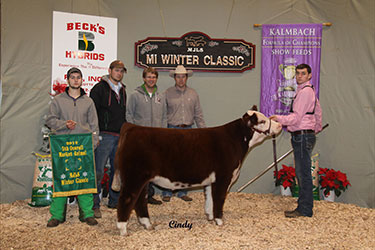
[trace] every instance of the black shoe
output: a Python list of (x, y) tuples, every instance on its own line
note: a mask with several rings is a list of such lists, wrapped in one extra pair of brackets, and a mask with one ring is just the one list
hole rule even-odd
[(167, 202), (169, 202), (171, 198), (170, 196), (163, 196), (162, 199), (162, 201)]
[(93, 208), (94, 213), (94, 217), (97, 218), (102, 218), (102, 214), (101, 213), (100, 208)]
[(91, 226), (96, 225), (98, 224), (97, 220), (93, 217), (89, 217), (85, 219), (84, 218), (84, 222), (88, 223), (87, 224)]
[(160, 205), (163, 203), (161, 201), (157, 200), (156, 199), (152, 197), (148, 197), (148, 203), (151, 204), (156, 205)]
[(52, 219), (48, 221), (47, 226), (48, 227), (55, 227), (58, 226), (61, 222), (62, 224), (62, 222), (56, 219)]
[(117, 207), (117, 205), (108, 204), (107, 207), (111, 209), (116, 209)]
[[(290, 218), (303, 217), (307, 217), (298, 211), (296, 210), (292, 210), (294, 211), (285, 211), (284, 213), (285, 217)], [(307, 216), (310, 217), (312, 216)]]
[(192, 198), (188, 197), (190, 196), (185, 195), (179, 198), (181, 198), (181, 199), (187, 202), (193, 201), (192, 200)]
[(284, 211), (285, 216), (295, 213), (296, 210), (297, 212), (297, 209), (292, 210)]

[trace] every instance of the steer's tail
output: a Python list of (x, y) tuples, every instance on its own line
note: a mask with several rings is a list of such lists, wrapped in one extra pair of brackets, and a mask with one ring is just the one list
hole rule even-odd
[(121, 180), (119, 170), (115, 170), (115, 171), (111, 187), (113, 191), (118, 192), (121, 190)]
[(118, 143), (117, 151), (116, 152), (114, 165), (115, 169), (113, 180), (111, 187), (113, 191), (119, 192), (121, 188), (121, 176), (120, 171), (125, 171), (125, 167), (121, 167), (122, 163), (122, 154), (124, 149), (121, 147), (123, 146), (126, 139), (128, 130), (133, 127), (135, 126), (135, 125), (128, 123), (124, 123), (121, 129), (120, 133), (120, 137)]

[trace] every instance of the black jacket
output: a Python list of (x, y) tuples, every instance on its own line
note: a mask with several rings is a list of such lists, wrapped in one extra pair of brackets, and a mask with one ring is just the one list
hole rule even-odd
[(121, 127), (124, 122), (126, 122), (126, 93), (125, 86), (121, 83), (120, 96), (119, 96), (113, 91), (108, 82), (109, 81), (108, 76), (103, 76), (100, 82), (99, 82), (91, 89), (90, 96), (94, 101), (98, 117), (99, 123), (99, 129), (101, 133), (103, 131), (115, 133), (120, 133)]

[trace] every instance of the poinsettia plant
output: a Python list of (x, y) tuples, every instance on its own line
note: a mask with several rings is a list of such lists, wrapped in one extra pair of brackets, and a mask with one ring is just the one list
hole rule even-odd
[(67, 86), (67, 85), (64, 81), (63, 83), (60, 79), (56, 79), (58, 80), (55, 80), (53, 84), (53, 88), (54, 94), (50, 93), (51, 96), (55, 96), (59, 94), (64, 92)]
[(296, 178), (295, 180), (296, 173), (295, 175), (295, 170), (293, 167), (285, 166), (287, 165), (282, 165), (282, 169), (278, 170), (277, 175), (276, 177), (276, 171), (274, 171), (274, 178), (276, 178), (276, 186), (282, 185), (284, 188), (285, 189), (288, 187), (292, 188), (291, 189), (295, 187), (296, 183)]
[(341, 194), (341, 192), (343, 192), (347, 189), (349, 185), (351, 185), (347, 178), (346, 174), (339, 171), (335, 171), (334, 169), (323, 168), (319, 168), (319, 172), (318, 172), (320, 179), (319, 177), (319, 182), (322, 190), (323, 188), (324, 190), (324, 196), (328, 196), (332, 190), (333, 190), (338, 198)]

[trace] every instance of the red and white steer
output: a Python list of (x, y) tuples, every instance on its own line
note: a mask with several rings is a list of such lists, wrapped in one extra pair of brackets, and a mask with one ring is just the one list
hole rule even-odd
[(215, 220), (217, 225), (222, 225), (223, 207), (227, 192), (239, 175), (241, 166), (247, 153), (252, 146), (261, 142), (267, 137), (279, 133), (282, 125), (269, 119), (261, 113), (250, 109), (243, 117), (221, 126), (209, 128), (189, 129), (185, 130), (179, 129), (156, 128), (146, 127), (125, 123), (122, 128), (116, 158), (116, 171), (119, 170), (122, 184), (117, 213), (118, 219), (117, 226), (120, 230), (121, 235), (127, 235), (127, 222), (134, 207), (139, 221), (147, 230), (152, 228), (149, 218), (146, 195), (147, 195), (146, 184), (151, 181), (162, 187), (170, 189), (184, 189), (193, 187), (204, 186), (205, 194), (205, 212), (209, 220)]

